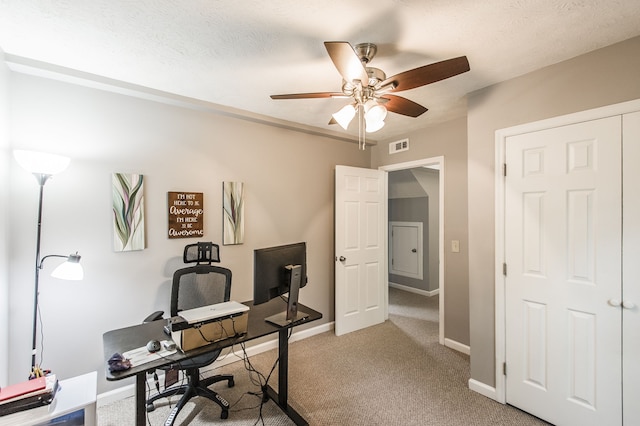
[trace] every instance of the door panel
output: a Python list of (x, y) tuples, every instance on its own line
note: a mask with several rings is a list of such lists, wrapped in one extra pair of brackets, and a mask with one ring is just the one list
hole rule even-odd
[(505, 183), (505, 257), (508, 271), (505, 283), (506, 345), (507, 375), (506, 382), (507, 402), (557, 425), (621, 425), (621, 310), (606, 303), (611, 299), (621, 297), (621, 179), (620, 174), (621, 144), (620, 117), (604, 119), (509, 137), (506, 146), (507, 177)]
[(624, 255), (623, 272), (623, 303), (627, 306), (622, 308), (623, 318), (623, 387), (624, 425), (640, 425), (640, 363), (638, 359), (640, 351), (640, 275), (640, 166), (640, 112), (623, 115), (624, 132), (623, 137), (623, 186), (624, 190), (623, 217), (623, 251)]
[(386, 301), (384, 292), (386, 288), (384, 261), (384, 237), (386, 230), (384, 211), (386, 207), (386, 173), (378, 170), (357, 168), (344, 166), (336, 166), (335, 199), (335, 334), (339, 335), (384, 322)]

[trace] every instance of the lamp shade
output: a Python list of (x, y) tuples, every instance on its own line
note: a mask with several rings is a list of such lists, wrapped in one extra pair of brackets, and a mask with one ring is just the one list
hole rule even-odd
[(373, 99), (369, 99), (364, 105), (365, 112), (366, 130), (367, 132), (371, 133), (381, 129), (385, 125), (384, 120), (387, 114), (387, 109), (382, 105), (377, 102)]
[(349, 124), (355, 115), (356, 112), (354, 106), (351, 104), (349, 104), (340, 109), (340, 110), (332, 115), (333, 117), (343, 129), (347, 129)]
[(375, 132), (381, 129), (385, 124), (384, 120), (380, 120), (366, 119), (366, 132), (371, 133)]
[(82, 280), (84, 275), (83, 268), (80, 262), (80, 256), (76, 254), (72, 254), (68, 256), (66, 261), (55, 268), (51, 274), (52, 277), (60, 279), (69, 280)]
[(32, 173), (48, 175), (53, 175), (62, 172), (68, 167), (70, 160), (68, 157), (48, 153), (24, 150), (14, 150), (13, 153), (16, 160), (22, 168)]
[(386, 117), (387, 113), (387, 109), (382, 105), (370, 98), (365, 104), (365, 118), (370, 121), (383, 121)]

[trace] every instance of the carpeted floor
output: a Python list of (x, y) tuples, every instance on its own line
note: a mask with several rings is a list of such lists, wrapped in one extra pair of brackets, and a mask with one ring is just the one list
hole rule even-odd
[[(510, 406), (500, 404), (468, 389), (469, 357), (438, 344), (438, 297), (425, 297), (391, 288), (390, 293), (390, 319), (382, 324), (339, 337), (329, 332), (290, 344), (289, 363), (289, 402), (312, 426), (355, 425), (547, 425), (542, 421)], [(219, 372), (235, 374), (235, 388), (227, 388), (224, 383), (212, 386), (232, 404), (229, 419), (219, 420), (220, 409), (213, 403), (196, 399), (189, 403), (178, 418), (176, 425), (202, 425), (219, 423), (229, 425), (263, 425), (283, 426), (292, 424), (271, 401), (263, 407), (260, 419), (260, 397), (246, 393), (259, 391), (259, 387), (253, 384), (241, 361), (220, 368)], [(98, 408), (98, 426), (121, 426), (133, 423), (133, 397)], [(260, 371), (267, 374), (278, 356), (275, 349), (252, 357), (251, 362)], [(162, 425), (169, 410), (168, 405), (149, 413), (149, 425)], [(277, 389), (277, 372), (269, 383)]]

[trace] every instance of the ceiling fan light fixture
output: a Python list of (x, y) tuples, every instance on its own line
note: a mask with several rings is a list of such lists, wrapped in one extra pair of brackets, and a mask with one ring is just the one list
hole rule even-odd
[(377, 131), (384, 127), (385, 123), (383, 120), (377, 120), (365, 119), (366, 125), (366, 132), (368, 133), (372, 133)]
[(332, 115), (338, 124), (345, 130), (347, 130), (349, 124), (354, 117), (356, 112), (355, 108), (352, 104), (348, 104)]
[(374, 122), (383, 121), (386, 117), (387, 113), (387, 109), (382, 105), (377, 102), (373, 99), (369, 99), (364, 105), (365, 113), (365, 119), (368, 121), (376, 121)]

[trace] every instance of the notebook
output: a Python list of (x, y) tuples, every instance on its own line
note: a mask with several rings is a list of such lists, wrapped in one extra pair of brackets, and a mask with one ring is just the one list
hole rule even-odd
[(40, 377), (35, 379), (31, 380), (4, 387), (0, 391), (0, 401), (3, 401), (21, 396), (30, 393), (45, 389), (46, 385), (46, 377)]

